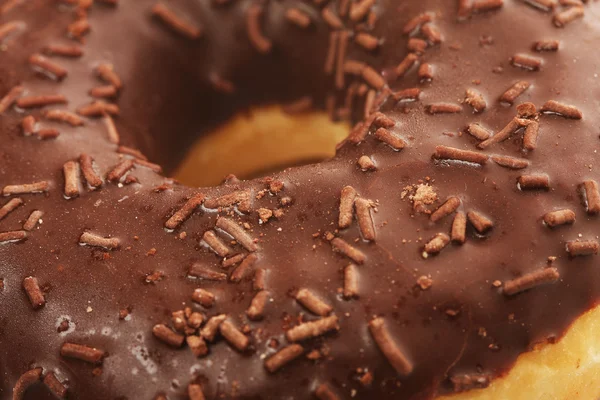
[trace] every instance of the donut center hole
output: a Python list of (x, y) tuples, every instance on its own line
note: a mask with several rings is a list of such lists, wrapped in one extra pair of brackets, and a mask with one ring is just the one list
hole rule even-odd
[(197, 140), (188, 152), (182, 163), (178, 167), (174, 175), (180, 181), (188, 185), (199, 187), (219, 184), (230, 173), (241, 179), (250, 179), (268, 175), (290, 167), (319, 162), (334, 157), (336, 145), (348, 135), (350, 128), (348, 124), (343, 122), (332, 122), (325, 112), (316, 111), (292, 115), (284, 113), (278, 105), (253, 109), (237, 115), (215, 130)]

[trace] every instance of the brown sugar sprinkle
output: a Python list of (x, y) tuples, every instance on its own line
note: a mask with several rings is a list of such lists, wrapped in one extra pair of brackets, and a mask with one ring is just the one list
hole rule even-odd
[(375, 318), (369, 322), (369, 330), (379, 348), (392, 366), (401, 376), (409, 375), (413, 369), (412, 363), (396, 343), (388, 329), (383, 318)]
[(375, 89), (380, 90), (386, 86), (386, 82), (384, 78), (375, 70), (369, 66), (366, 66), (362, 71), (361, 76), (369, 85)]
[(7, 232), (0, 232), (0, 243), (16, 242), (24, 240), (27, 238), (27, 232), (25, 231), (11, 231)]
[(332, 312), (333, 308), (322, 300), (310, 290), (305, 288), (301, 288), (297, 293), (295, 297), (296, 300), (307, 309), (315, 314), (323, 317), (326, 316)]
[(472, 89), (467, 89), (466, 91), (465, 98), (464, 102), (473, 108), (475, 113), (479, 113), (484, 111), (487, 105), (485, 100), (482, 95), (482, 94)]
[(367, 15), (372, 6), (376, 3), (376, 0), (359, 0), (359, 1), (351, 4), (349, 16), (350, 20), (354, 22), (358, 22), (364, 19)]
[(560, 275), (556, 268), (542, 268), (524, 275), (518, 278), (511, 280), (505, 282), (501, 291), (507, 296), (511, 296), (538, 286), (544, 284), (556, 282), (559, 279)]
[(482, 165), (486, 164), (488, 157), (487, 155), (482, 153), (468, 150), (463, 150), (455, 148), (439, 145), (441, 146), (436, 146), (436, 150), (432, 157), (435, 159), (445, 160), (449, 160), (462, 161)]
[(262, 268), (257, 268), (255, 271), (252, 284), (253, 288), (253, 290), (257, 291), (261, 290), (265, 290), (266, 286), (266, 277), (267, 273), (266, 269)]
[(563, 11), (556, 13), (553, 18), (553, 22), (555, 26), (560, 28), (576, 20), (576, 19), (583, 18), (584, 14), (584, 10), (583, 6), (575, 6), (566, 9)]
[(111, 250), (118, 249), (120, 246), (120, 240), (117, 238), (107, 238), (88, 232), (84, 232), (79, 239), (79, 243), (83, 245), (87, 245), (95, 247), (102, 247)]
[(487, 388), (491, 382), (491, 377), (487, 374), (466, 374), (464, 375), (456, 375), (449, 378), (455, 393), (466, 391), (474, 389), (480, 389)]
[(37, 310), (45, 305), (45, 300), (44, 295), (39, 286), (37, 278), (30, 276), (23, 279), (22, 285), (29, 299), (34, 310)]
[(524, 2), (535, 8), (537, 8), (543, 11), (549, 11), (555, 8), (557, 4), (557, 0), (523, 0), (523, 2)]
[(135, 158), (142, 160), (147, 160), (147, 158), (140, 150), (136, 149), (126, 146), (121, 145), (117, 148), (117, 152), (121, 154), (124, 154), (132, 156)]
[(418, 58), (417, 54), (413, 53), (409, 53), (400, 63), (395, 69), (395, 72), (398, 78), (402, 77), (411, 69), (413, 65), (417, 62)]
[(434, 76), (433, 66), (428, 63), (424, 63), (419, 66), (417, 74), (421, 82), (429, 81), (433, 80)]
[(431, 214), (430, 219), (432, 222), (436, 222), (445, 217), (455, 212), (461, 204), (461, 200), (457, 197), (451, 197), (443, 203), (436, 211)]
[(347, 242), (340, 238), (334, 238), (331, 243), (333, 250), (340, 253), (354, 261), (356, 263), (360, 265), (364, 263), (366, 259), (366, 255), (361, 251), (347, 243)]
[(427, 243), (425, 244), (424, 249), (424, 259), (429, 254), (437, 254), (450, 243), (450, 238), (447, 234), (443, 233), (438, 233)]
[(342, 229), (347, 228), (351, 225), (353, 218), (353, 213), (354, 203), (357, 196), (357, 192), (354, 188), (350, 186), (346, 186), (341, 191), (339, 212), (338, 227)]
[(17, 106), (24, 109), (37, 108), (52, 105), (63, 104), (67, 104), (68, 101), (64, 95), (40, 95), (36, 96), (28, 96), (22, 97), (16, 100)]
[(5, 217), (25, 202), (20, 198), (14, 198), (10, 200), (0, 208), (0, 220), (4, 219)]
[(190, 217), (197, 207), (201, 205), (205, 198), (204, 195), (199, 193), (193, 196), (178, 210), (165, 222), (164, 226), (168, 229), (172, 230), (178, 228), (186, 219)]
[(331, 29), (338, 30), (343, 28), (343, 23), (339, 17), (330, 9), (330, 8), (327, 7), (323, 8), (321, 14), (324, 21), (328, 24)]
[(227, 275), (225, 273), (214, 271), (206, 266), (200, 263), (195, 263), (190, 266), (188, 271), (188, 275), (197, 278), (210, 281), (224, 281), (227, 279)]
[(411, 52), (418, 54), (423, 54), (427, 48), (428, 47), (428, 43), (424, 40), (419, 38), (410, 38), (408, 41), (407, 45), (407, 49)]
[(100, 364), (105, 356), (105, 352), (101, 350), (91, 347), (84, 345), (76, 344), (67, 342), (62, 345), (60, 352), (61, 356), (68, 358), (72, 358), (94, 364)]
[(59, 81), (65, 78), (68, 74), (68, 72), (65, 68), (53, 61), (40, 54), (35, 53), (29, 57), (29, 64), (38, 69), (42, 71), (47, 75)]
[(525, 54), (517, 54), (512, 57), (510, 61), (513, 66), (521, 68), (532, 71), (538, 71), (542, 65), (542, 59), (532, 56)]
[(338, 317), (334, 315), (316, 320), (302, 323), (286, 331), (286, 339), (291, 342), (297, 342), (302, 341), (320, 336), (330, 331), (339, 330)]
[(518, 118), (513, 118), (506, 126), (494, 135), (483, 142), (479, 143), (477, 147), (481, 149), (485, 149), (490, 146), (494, 144), (499, 143), (509, 138), (515, 132), (522, 127)]
[(104, 98), (109, 99), (114, 98), (117, 94), (117, 89), (115, 86), (111, 85), (106, 85), (104, 86), (100, 86), (92, 88), (89, 92), (90, 96), (97, 98)]
[(95, 71), (99, 78), (105, 82), (113, 86), (118, 89), (121, 89), (123, 85), (122, 80), (114, 70), (114, 66), (109, 63), (102, 63), (96, 67)]
[(227, 320), (224, 320), (219, 326), (219, 331), (226, 341), (239, 351), (243, 351), (247, 349), (249, 345), (249, 339), (237, 328), (233, 324)]
[(494, 10), (502, 7), (504, 3), (504, 0), (474, 0), (473, 3), (472, 7), (475, 12), (482, 12)]
[(264, 365), (266, 370), (271, 373), (274, 373), (284, 366), (286, 365), (300, 356), (304, 353), (304, 349), (301, 345), (297, 344), (291, 344), (281, 349), (276, 353), (271, 356), (265, 360)]
[(480, 140), (487, 140), (491, 135), (491, 133), (486, 129), (479, 124), (475, 123), (471, 123), (467, 128), (467, 132), (477, 139)]
[(285, 16), (287, 20), (301, 28), (306, 28), (311, 25), (311, 20), (309, 16), (304, 12), (298, 8), (290, 8), (286, 11)]
[(494, 225), (492, 221), (488, 218), (482, 214), (476, 211), (469, 211), (467, 214), (467, 219), (476, 230), (481, 234), (483, 234), (492, 229)]
[(415, 30), (419, 28), (424, 24), (432, 21), (434, 17), (433, 13), (428, 12), (424, 13), (418, 15), (414, 17), (405, 24), (403, 28), (403, 34), (407, 35), (414, 33)]
[(598, 254), (598, 250), (600, 249), (600, 243), (596, 240), (587, 240), (583, 241), (568, 241), (566, 244), (566, 249), (570, 256), (574, 257), (577, 256), (583, 256), (594, 255)]
[(123, 160), (112, 169), (107, 175), (107, 179), (112, 182), (117, 182), (121, 180), (134, 166), (134, 162), (130, 159), (125, 159), (127, 160)]
[[(359, 63), (355, 61), (346, 61), (346, 56), (349, 38), (349, 32), (344, 30), (339, 33), (338, 38), (337, 52), (335, 59), (335, 84), (337, 89), (343, 89), (345, 86), (345, 73), (348, 73), (359, 76), (362, 72), (365, 66), (363, 63)], [(354, 65), (353, 69), (349, 69), (350, 65)]]
[(24, 92), (24, 87), (20, 86), (15, 86), (3, 97), (0, 100), (0, 114), (2, 114), (11, 107)]
[(203, 236), (203, 240), (215, 253), (221, 257), (227, 256), (231, 251), (227, 246), (220, 238), (215, 235), (214, 231), (210, 230), (205, 232)]
[(120, 114), (120, 110), (117, 104), (107, 103), (101, 100), (79, 107), (76, 111), (79, 114), (86, 117), (102, 117), (108, 115), (116, 116)]
[(200, 27), (193, 25), (178, 15), (162, 3), (157, 3), (152, 8), (152, 14), (159, 19), (169, 28), (174, 32), (182, 36), (192, 40), (199, 39), (202, 35), (202, 30)]
[(576, 119), (578, 120), (583, 118), (582, 112), (577, 108), (573, 106), (564, 104), (553, 100), (549, 100), (541, 107), (540, 112), (547, 114), (555, 114), (571, 119)]
[(364, 32), (358, 32), (354, 38), (355, 42), (365, 49), (371, 51), (376, 49), (379, 47), (380, 41), (377, 37)]
[(266, 290), (261, 290), (254, 296), (252, 300), (250, 305), (246, 311), (246, 314), (250, 320), (255, 321), (262, 319), (264, 316), (264, 312), (266, 305), (269, 300), (269, 294)]
[(34, 133), (38, 136), (38, 138), (41, 140), (53, 139), (57, 138), (60, 134), (60, 133), (57, 129), (51, 128), (45, 128), (41, 129)]
[(361, 156), (357, 162), (358, 166), (364, 171), (373, 171), (377, 169), (377, 168), (374, 162), (369, 156), (365, 155)]
[(241, 254), (236, 254), (236, 255), (229, 257), (230, 258), (225, 257), (222, 262), (221, 267), (226, 269), (242, 261), (246, 256), (247, 255)]
[(429, 104), (426, 108), (427, 112), (432, 115), (439, 114), (459, 113), (462, 112), (462, 106), (455, 104), (451, 103), (447, 103), (441, 102), (443, 103), (435, 103)]
[(537, 140), (539, 132), (539, 123), (536, 121), (530, 121), (526, 127), (523, 139), (523, 145), (524, 149), (532, 151), (532, 150), (536, 149), (537, 145)]
[(195, 357), (200, 357), (205, 356), (208, 352), (208, 347), (204, 339), (202, 337), (191, 335), (186, 337), (186, 342), (190, 348)]
[(68, 25), (67, 30), (69, 36), (76, 39), (80, 39), (87, 34), (90, 30), (90, 25), (88, 20), (84, 17), (79, 19)]
[(560, 45), (558, 40), (541, 40), (543, 41), (538, 41), (533, 44), (533, 50), (538, 52), (549, 51), (558, 51)]
[(327, 75), (331, 75), (334, 71), (334, 68), (336, 64), (337, 57), (336, 57), (338, 53), (337, 49), (339, 40), (340, 32), (336, 31), (330, 33), (329, 38), (327, 53), (325, 63), (324, 70)]
[(153, 327), (152, 332), (155, 337), (160, 340), (166, 344), (175, 348), (178, 348), (182, 346), (185, 338), (185, 336), (175, 332), (164, 324), (158, 324)]
[(451, 239), (453, 243), (462, 244), (466, 241), (466, 224), (467, 220), (466, 216), (464, 212), (459, 211), (455, 216), (452, 224), (451, 231)]
[(534, 118), (537, 114), (536, 106), (532, 103), (530, 102), (526, 102), (518, 105), (516, 109), (517, 111), (517, 115), (519, 118), (523, 118), (527, 119)]
[(575, 214), (576, 213), (569, 209), (561, 209), (563, 210), (558, 210), (546, 213), (543, 217), (543, 220), (548, 227), (554, 227), (566, 224), (573, 224), (576, 218)]
[(548, 190), (550, 187), (549, 179), (548, 175), (544, 174), (531, 174), (527, 175), (521, 175), (518, 179), (518, 185), (521, 190), (538, 190), (536, 189)]
[(600, 213), (600, 192), (598, 184), (595, 180), (587, 180), (582, 183), (581, 186), (583, 197), (585, 202), (586, 210), (588, 214), (593, 215)]
[(78, 162), (74, 161), (67, 161), (63, 166), (63, 172), (65, 180), (64, 194), (67, 198), (71, 198), (79, 196), (80, 168)]
[(205, 400), (205, 397), (202, 388), (199, 384), (189, 384), (187, 389), (188, 396), (190, 400)]
[(314, 393), (316, 398), (320, 400), (341, 400), (341, 399), (333, 390), (327, 383), (321, 383), (316, 389)]
[(11, 21), (0, 25), (0, 43), (1, 45), (3, 41), (16, 32), (24, 29), (25, 25), (22, 21)]
[(162, 168), (160, 165), (143, 160), (139, 159), (134, 159), (133, 161), (136, 166), (139, 166), (147, 168), (151, 170), (156, 173), (162, 173)]
[(234, 83), (224, 78), (217, 73), (214, 72), (209, 75), (209, 81), (213, 89), (218, 92), (229, 95), (235, 92), (236, 88)]
[(233, 220), (223, 217), (219, 217), (216, 222), (216, 226), (224, 231), (233, 237), (238, 243), (251, 252), (258, 250), (258, 246), (254, 241), (251, 236), (246, 233), (243, 228), (236, 224)]
[(376, 130), (374, 136), (379, 140), (385, 143), (397, 151), (402, 150), (408, 144), (404, 140), (395, 134), (388, 130), (384, 128), (380, 128)]
[(43, 215), (43, 212), (38, 210), (34, 210), (30, 215), (23, 225), (23, 229), (26, 231), (30, 231), (33, 230), (40, 220)]
[(39, 382), (41, 378), (43, 370), (40, 366), (27, 371), (20, 376), (16, 382), (13, 388), (12, 400), (21, 400), (25, 399), (26, 392), (27, 392), (29, 387)]
[(252, 198), (251, 193), (248, 189), (243, 191), (237, 191), (215, 198), (206, 199), (204, 206), (207, 208), (214, 209), (222, 207), (229, 207), (237, 204), (238, 210), (242, 212), (247, 212), (251, 211), (252, 207)]
[(48, 372), (44, 378), (43, 382), (50, 392), (59, 399), (65, 399), (67, 395), (67, 389), (65, 385), (59, 380), (53, 372)]
[(358, 268), (355, 264), (350, 264), (344, 268), (344, 282), (343, 295), (345, 299), (357, 298), (359, 294), (359, 275)]
[(242, 281), (258, 260), (258, 257), (254, 252), (243, 259), (239, 266), (234, 269), (231, 274), (229, 278), (231, 282), (237, 283)]
[(528, 160), (524, 159), (507, 156), (499, 155), (492, 155), (491, 158), (495, 163), (505, 168), (518, 170), (519, 169), (523, 169), (529, 166), (530, 162)]
[(95, 188), (102, 186), (102, 180), (100, 176), (95, 172), (93, 164), (94, 162), (92, 157), (85, 153), (82, 153), (79, 160), (81, 169), (84, 177), (90, 187)]
[(500, 101), (512, 105), (518, 97), (526, 91), (531, 85), (528, 81), (518, 81), (511, 86), (506, 92), (504, 92), (500, 98)]
[(443, 40), (443, 38), (440, 31), (439, 30), (434, 24), (430, 23), (426, 23), (421, 26), (421, 32), (429, 42), (435, 45), (441, 43)]
[(214, 304), (215, 298), (214, 294), (202, 288), (198, 288), (194, 290), (192, 296), (192, 300), (197, 303), (207, 308), (211, 308)]
[(219, 327), (224, 320), (228, 317), (224, 314), (219, 314), (221, 315), (214, 316), (210, 318), (200, 332), (201, 336), (207, 341), (212, 342), (219, 330)]
[(413, 101), (417, 101), (421, 92), (421, 89), (417, 88), (408, 88), (410, 89), (406, 89), (396, 92), (392, 93), (392, 97), (397, 101), (402, 102)]
[(370, 211), (373, 206), (372, 202), (369, 200), (361, 198), (357, 198), (355, 202), (356, 213), (360, 231), (362, 235), (364, 240), (370, 241), (374, 241), (376, 237), (375, 229)]
[(77, 58), (83, 56), (83, 50), (80, 46), (76, 45), (58, 45), (49, 45), (45, 47), (43, 51), (45, 55), (52, 56), (57, 56), (73, 58)]
[(458, 2), (457, 19), (459, 21), (463, 21), (471, 17), (473, 10), (473, 4), (474, 0), (459, 0)]
[(262, 54), (266, 54), (270, 52), (272, 48), (272, 44), (270, 40), (265, 37), (261, 28), (260, 22), (263, 12), (263, 7), (258, 4), (251, 4), (246, 11), (246, 27), (248, 38), (257, 51)]
[(36, 123), (37, 123), (34, 117), (30, 115), (28, 115), (23, 118), (21, 122), (22, 131), (24, 136), (29, 136), (33, 135), (36, 131)]
[(50, 110), (45, 110), (43, 113), (44, 118), (51, 121), (66, 123), (74, 127), (81, 126), (84, 124), (82, 118), (75, 114), (68, 111), (62, 110), (52, 109)]
[(49, 183), (46, 181), (40, 181), (29, 184), (9, 185), (5, 186), (2, 192), (3, 195), (6, 196), (24, 194), (30, 194), (47, 192), (49, 189)]

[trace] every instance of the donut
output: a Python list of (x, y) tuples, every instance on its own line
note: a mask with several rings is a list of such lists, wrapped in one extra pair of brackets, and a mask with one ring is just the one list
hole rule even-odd
[[(600, 344), (596, 337), (600, 321), (599, 223), (598, 42), (600, 38), (600, 5), (594, 0), (329, 0), (300, 1), (220, 0), (2, 0), (0, 12), (0, 398), (5, 399), (412, 399), (597, 399), (600, 395)], [(256, 112), (268, 119), (296, 121), (305, 144), (328, 131), (334, 143), (343, 123), (351, 125), (331, 157), (304, 165), (270, 154), (298, 142), (285, 137), (286, 124), (259, 141), (245, 135), (249, 127), (230, 122)], [(259, 176), (244, 171), (209, 186), (186, 185), (172, 176), (198, 176), (201, 183), (224, 175), (215, 163), (227, 164), (252, 159)], [(190, 151), (196, 145), (217, 156), (203, 162)], [(317, 148), (303, 154), (332, 154), (334, 149)], [(279, 145), (265, 147), (270, 137)]]

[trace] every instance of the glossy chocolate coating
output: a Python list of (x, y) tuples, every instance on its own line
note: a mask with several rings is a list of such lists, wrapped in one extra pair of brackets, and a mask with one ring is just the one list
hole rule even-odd
[[(282, 171), (272, 177), (285, 183), (282, 193), (254, 197), (267, 187), (264, 179), (199, 189), (177, 185), (159, 193), (152, 190), (167, 180), (141, 165), (130, 171), (140, 182), (121, 186), (106, 181), (97, 191), (82, 189), (78, 198), (64, 199), (63, 163), (88, 153), (104, 177), (123, 157), (107, 139), (105, 124), (99, 119), (86, 119), (83, 128), (41, 121), (44, 127), (57, 127), (61, 135), (53, 141), (21, 136), (20, 119), (31, 112), (12, 108), (0, 116), (0, 187), (46, 180), (51, 183), (49, 193), (19, 195), (26, 202), (0, 221), (0, 232), (19, 230), (33, 209), (44, 211), (43, 222), (21, 243), (0, 243), (0, 392), (0, 398), (10, 398), (17, 378), (35, 366), (54, 373), (67, 385), (70, 399), (150, 399), (162, 392), (172, 399), (185, 398), (188, 382), (200, 382), (206, 397), (247, 399), (310, 398), (320, 384), (327, 383), (342, 398), (403, 399), (428, 399), (453, 390), (449, 377), (477, 373), (502, 376), (521, 354), (536, 344), (559, 338), (577, 317), (599, 302), (600, 274), (596, 255), (569, 258), (564, 243), (578, 239), (598, 239), (598, 217), (587, 214), (577, 188), (584, 180), (600, 179), (595, 163), (598, 149), (598, 54), (600, 5), (592, 1), (585, 5), (585, 16), (559, 29), (552, 24), (552, 15), (519, 1), (505, 0), (501, 9), (478, 14), (458, 23), (455, 1), (380, 1), (372, 8), (379, 18), (371, 33), (385, 41), (372, 54), (350, 43), (347, 58), (362, 60), (381, 72), (393, 90), (421, 87), (420, 101), (409, 103), (386, 102), (381, 110), (397, 124), (392, 130), (408, 144), (399, 153), (370, 135), (359, 145), (345, 143), (332, 161)], [(284, 20), (284, 11), (299, 2), (271, 2), (266, 6), (261, 29), (273, 42), (272, 53), (260, 55), (249, 42), (245, 31), (247, 0), (212, 6), (209, 1), (184, 0), (167, 3), (178, 13), (203, 26), (203, 37), (192, 41), (172, 33), (150, 15), (153, 0), (122, 1), (115, 7), (95, 3), (89, 11), (90, 33), (85, 36), (84, 56), (78, 59), (51, 58), (69, 71), (61, 83), (42, 77), (27, 64), (27, 58), (52, 43), (73, 43), (64, 36), (75, 7), (52, 1), (29, 0), (0, 16), (0, 24), (23, 20), (26, 29), (1, 43), (0, 96), (22, 83), (27, 94), (65, 94), (71, 111), (91, 101), (87, 91), (101, 84), (93, 72), (98, 63), (111, 62), (124, 83), (116, 122), (123, 144), (137, 148), (169, 172), (194, 139), (246, 106), (289, 101), (308, 95), (321, 107), (333, 89), (333, 79), (323, 73), (329, 32), (316, 5), (303, 5), (313, 22), (305, 31)], [(254, 295), (251, 278), (238, 283), (208, 281), (187, 277), (188, 267), (197, 262), (222, 273), (221, 259), (199, 242), (206, 230), (214, 229), (218, 211), (200, 208), (173, 232), (165, 231), (164, 223), (190, 196), (201, 191), (209, 199), (241, 189), (252, 190), (252, 211), (232, 215), (233, 220), (250, 223), (249, 235), (258, 240), (258, 260), (253, 268), (264, 268), (270, 298), (261, 321), (250, 321), (244, 313)], [(438, 144), (477, 152), (477, 140), (462, 132), (467, 125), (478, 121), (495, 133), (516, 116), (516, 105), (529, 100), (539, 108), (549, 99), (576, 106), (584, 115), (580, 121), (542, 114), (537, 149), (523, 153), (519, 132), (482, 152), (525, 158), (531, 163), (525, 170), (506, 170), (490, 160), (483, 166), (434, 161), (432, 157)], [(225, 313), (236, 327), (249, 326), (250, 349), (239, 353), (222, 338), (211, 344), (208, 356), (197, 359), (188, 348), (172, 349), (151, 334), (154, 324), (171, 324), (171, 313), (189, 306), (210, 316)], [(453, 195), (462, 199), (461, 211), (478, 211), (495, 223), (491, 231), (481, 236), (469, 225), (465, 245), (448, 244), (437, 256), (422, 257), (423, 245), (438, 232), (450, 232), (452, 215), (432, 224), (428, 215), (414, 211), (402, 190), (420, 182), (429, 182), (439, 197), (432, 210)], [(340, 330), (302, 343), (306, 352), (319, 348), (325, 354), (316, 362), (301, 356), (272, 375), (264, 369), (264, 358), (286, 344), (285, 333), (303, 313), (306, 320), (317, 319), (290, 295), (298, 288), (309, 288), (332, 307), (339, 320)], [(343, 270), (351, 261), (332, 250), (324, 232), (336, 230), (341, 189), (350, 184), (361, 197), (377, 201), (377, 212), (372, 212), (377, 240), (363, 241), (356, 221), (335, 234), (365, 253), (367, 259), (359, 268), (359, 299), (345, 300), (338, 289), (343, 286)], [(444, 40), (426, 51), (420, 60), (434, 66), (434, 80), (420, 84), (415, 66), (398, 81), (392, 71), (406, 57), (408, 36), (401, 33), (405, 23), (416, 15), (431, 11)], [(398, 375), (372, 339), (367, 322), (382, 315), (394, 339), (415, 368), (407, 377)], [(507, 298), (492, 282), (503, 282), (544, 267), (549, 257), (557, 257), (553, 264), (560, 272), (560, 280)], [(439, 102), (461, 103), (468, 88), (482, 92), (488, 107), (478, 115), (465, 103), (460, 114), (428, 114), (425, 106)], [(100, 373), (91, 364), (59, 356), (63, 342), (84, 344), (107, 351)], [(520, 174), (546, 173), (550, 178), (550, 191), (520, 191), (516, 183)], [(120, 249), (111, 251), (78, 244), (83, 231), (120, 239)], [(565, 207), (576, 212), (575, 224), (550, 229), (542, 223), (543, 214)], [(35, 311), (20, 284), (26, 276), (37, 277), (47, 304)], [(522, 52), (544, 59), (539, 72), (511, 66), (510, 57)], [(511, 106), (499, 103), (498, 98), (519, 79), (532, 84)], [(258, 208), (278, 209), (284, 196), (293, 199), (281, 218), (259, 225)], [(191, 301), (192, 292), (200, 286), (216, 295), (215, 305), (207, 310)], [(236, 84), (231, 96), (214, 91), (208, 80), (212, 72)], [(560, 40), (559, 51), (536, 53), (530, 49), (537, 40)], [(41, 383), (31, 387), (24, 399), (53, 398)], [(363, 155), (372, 156), (378, 171), (362, 172), (355, 163)], [(373, 373), (374, 382), (366, 387), (357, 381), (359, 368)], [(417, 279), (425, 274), (434, 282), (427, 291), (417, 287)], [(145, 283), (145, 277), (159, 270), (165, 275), (154, 283)], [(67, 332), (56, 332), (65, 317), (72, 322)], [(120, 321), (119, 310), (131, 308), (130, 316)], [(353, 116), (358, 119), (363, 102), (358, 102)], [(237, 253), (248, 253), (239, 245), (229, 245)]]

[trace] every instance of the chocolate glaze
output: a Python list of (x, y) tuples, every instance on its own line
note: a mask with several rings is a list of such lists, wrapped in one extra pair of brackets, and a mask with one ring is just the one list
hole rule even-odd
[[(453, 390), (450, 378), (479, 372), (492, 378), (506, 374), (518, 356), (536, 344), (559, 338), (576, 318), (599, 302), (600, 282), (596, 256), (567, 257), (566, 241), (598, 239), (598, 218), (587, 214), (577, 189), (587, 179), (600, 179), (595, 163), (598, 148), (598, 59), (593, 47), (600, 39), (598, 3), (588, 2), (584, 16), (559, 29), (552, 24), (552, 15), (518, 1), (505, 0), (501, 9), (473, 15), (468, 21), (457, 22), (457, 4), (449, 1), (380, 1), (373, 8), (379, 19), (370, 33), (385, 40), (373, 54), (350, 43), (347, 59), (360, 59), (381, 72), (393, 90), (421, 87), (420, 101), (412, 103), (385, 102), (381, 110), (397, 124), (391, 130), (408, 144), (400, 153), (370, 135), (359, 145), (344, 143), (332, 161), (286, 170), (272, 177), (285, 183), (283, 191), (255, 198), (267, 185), (262, 179), (199, 189), (178, 185), (157, 193), (153, 188), (169, 181), (138, 164), (130, 172), (139, 182), (121, 185), (106, 182), (95, 192), (83, 187), (78, 198), (64, 199), (63, 164), (85, 152), (92, 156), (103, 177), (122, 159), (100, 119), (86, 119), (82, 128), (41, 120), (42, 126), (58, 128), (61, 136), (51, 141), (22, 136), (19, 123), (27, 111), (12, 108), (0, 116), (0, 187), (46, 180), (51, 184), (47, 193), (19, 195), (25, 202), (0, 221), (0, 232), (18, 230), (33, 210), (43, 211), (42, 221), (21, 243), (0, 243), (0, 398), (9, 398), (19, 377), (36, 366), (57, 376), (73, 399), (150, 399), (162, 392), (170, 398), (185, 398), (188, 383), (200, 383), (207, 398), (309, 398), (323, 382), (342, 398), (405, 399), (428, 399)], [(313, 23), (306, 31), (285, 21), (283, 12), (297, 1), (268, 2), (262, 20), (263, 34), (274, 42), (271, 54), (261, 55), (249, 43), (245, 30), (247, 0), (221, 5), (189, 0), (167, 3), (177, 14), (203, 26), (203, 37), (195, 41), (178, 36), (150, 16), (153, 1), (121, 1), (116, 8), (97, 1), (89, 11), (90, 33), (84, 37), (84, 56), (78, 59), (51, 58), (69, 71), (61, 83), (41, 76), (26, 63), (29, 56), (49, 44), (73, 43), (64, 35), (76, 12), (74, 6), (42, 0), (30, 0), (0, 15), (0, 23), (23, 21), (26, 28), (1, 43), (0, 96), (22, 83), (27, 94), (66, 94), (70, 111), (91, 101), (88, 90), (103, 83), (92, 72), (100, 62), (111, 62), (125, 85), (117, 101), (122, 113), (115, 120), (123, 144), (135, 147), (170, 171), (193, 140), (232, 114), (250, 105), (291, 101), (309, 94), (320, 107), (333, 89), (332, 79), (323, 73), (329, 30), (316, 6), (303, 4)], [(229, 214), (232, 219), (250, 224), (249, 236), (258, 239), (258, 260), (252, 267), (266, 269), (266, 288), (271, 296), (261, 321), (249, 321), (245, 313), (255, 293), (248, 277), (238, 283), (207, 281), (186, 276), (193, 262), (219, 272), (221, 259), (199, 242), (205, 230), (214, 229), (217, 216)], [(523, 170), (506, 170), (490, 160), (482, 166), (434, 161), (431, 157), (438, 144), (477, 152), (477, 141), (462, 130), (475, 121), (497, 133), (516, 115), (516, 104), (529, 100), (539, 108), (549, 99), (573, 105), (583, 112), (583, 120), (573, 120), (554, 115), (540, 115), (537, 149), (521, 152), (520, 132), (482, 152), (526, 158), (531, 165)], [(241, 353), (219, 337), (204, 358), (196, 358), (188, 348), (173, 349), (151, 335), (154, 324), (171, 325), (171, 313), (189, 306), (210, 316), (226, 313), (235, 327), (249, 326), (250, 347)], [(431, 211), (453, 195), (461, 199), (460, 211), (477, 211), (494, 222), (491, 231), (480, 236), (469, 225), (464, 245), (449, 244), (438, 255), (422, 258), (423, 245), (439, 232), (450, 232), (452, 215), (432, 224), (428, 215), (414, 210), (403, 189), (427, 181), (439, 196)], [(286, 345), (285, 331), (301, 319), (318, 319), (292, 298), (298, 288), (308, 288), (328, 304), (339, 318), (340, 330), (302, 343), (306, 353), (319, 348), (324, 355), (316, 362), (300, 356), (272, 375), (265, 370), (264, 359)], [(426, 10), (433, 12), (444, 41), (427, 50), (420, 61), (433, 65), (434, 80), (419, 84), (416, 67), (396, 81), (393, 70), (407, 54), (403, 25)], [(163, 229), (164, 222), (196, 192), (212, 198), (238, 190), (251, 190), (253, 203), (249, 213), (198, 209), (172, 233)], [(350, 184), (360, 196), (377, 202), (375, 242), (363, 242), (356, 219), (348, 229), (336, 231), (341, 189)], [(343, 272), (350, 260), (333, 251), (325, 234), (328, 230), (362, 251), (367, 259), (359, 268), (359, 299), (342, 298)], [(393, 369), (370, 335), (367, 324), (376, 316), (383, 317), (392, 337), (414, 368), (404, 377)], [(549, 256), (560, 273), (559, 281), (508, 297), (493, 285), (545, 267)], [(440, 102), (460, 104), (468, 87), (482, 93), (488, 106), (480, 115), (464, 104), (461, 113), (429, 115), (425, 106)], [(108, 352), (99, 370), (91, 364), (59, 356), (64, 342), (82, 343)], [(77, 244), (83, 231), (120, 239), (120, 248), (112, 251)], [(565, 207), (576, 212), (575, 224), (550, 229), (542, 224), (543, 214)], [(521, 174), (547, 173), (551, 190), (520, 191), (516, 181)], [(45, 296), (45, 305), (35, 311), (20, 283), (28, 276), (36, 277)], [(543, 58), (539, 72), (511, 66), (509, 59), (519, 52)], [(497, 99), (518, 79), (532, 83), (511, 107)], [(282, 197), (292, 198), (281, 217), (259, 225), (258, 208), (279, 209)], [(231, 96), (213, 91), (209, 81), (212, 72), (234, 83), (236, 90)], [(191, 301), (192, 292), (200, 286), (216, 295), (214, 307), (206, 309)], [(539, 40), (560, 40), (559, 51), (534, 54), (530, 48)], [(24, 399), (54, 398), (41, 382), (28, 389)], [(363, 155), (371, 156), (378, 170), (363, 173), (355, 163)], [(361, 385), (357, 368), (371, 372), (374, 379), (370, 386)], [(426, 274), (433, 282), (429, 289), (418, 288), (417, 279)], [(218, 232), (236, 254), (246, 251)], [(162, 278), (147, 284), (146, 275), (161, 271)], [(66, 332), (56, 332), (64, 318), (70, 321)], [(118, 311), (129, 308), (129, 316), (120, 321)], [(361, 101), (352, 116), (360, 117)]]

